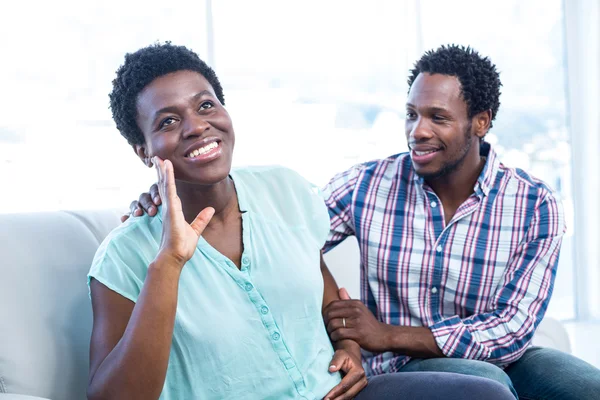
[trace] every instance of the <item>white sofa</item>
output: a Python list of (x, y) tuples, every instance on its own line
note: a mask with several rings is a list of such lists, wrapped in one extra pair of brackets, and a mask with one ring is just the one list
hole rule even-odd
[[(39, 213), (0, 215), (0, 400), (31, 400), (35, 397), (54, 400), (72, 400), (85, 399), (88, 374), (88, 356), (92, 317), (86, 282), (86, 275), (96, 249), (105, 236), (119, 223), (120, 213), (111, 210), (101, 211)], [(354, 240), (348, 240), (327, 255), (327, 261), (340, 286), (345, 286), (355, 298), (358, 291), (358, 249)], [(535, 343), (570, 351), (568, 338), (560, 323), (546, 319), (535, 337)]]

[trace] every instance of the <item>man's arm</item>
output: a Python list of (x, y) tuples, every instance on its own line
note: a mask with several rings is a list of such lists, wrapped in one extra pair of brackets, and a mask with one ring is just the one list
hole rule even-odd
[[(351, 340), (342, 340), (332, 343), (336, 351), (330, 365), (329, 372), (341, 371), (345, 375), (341, 383), (332, 389), (325, 397), (325, 399), (350, 399), (355, 397), (367, 384), (366, 374), (362, 366), (360, 347), (357, 343)], [(323, 309), (333, 301), (339, 300), (339, 291), (335, 280), (328, 269), (321, 253), (320, 262), (320, 266), (324, 282)]]
[(342, 300), (331, 302), (324, 311), (324, 316), (331, 339), (335, 342), (344, 342), (348, 339), (354, 340), (363, 348), (372, 352), (383, 352), (390, 351), (414, 357), (423, 358), (441, 357), (445, 356), (440, 350), (430, 329), (423, 327), (411, 327), (390, 325), (378, 321), (366, 306), (360, 300), (351, 300), (344, 288), (340, 292)]
[[(428, 327), (403, 327), (387, 325), (378, 321), (361, 302), (344, 300), (332, 302), (324, 312), (332, 340), (353, 339), (364, 348), (375, 352), (392, 351), (414, 357), (435, 357), (444, 356), (482, 360), (502, 365), (515, 361), (523, 354), (546, 310), (552, 291), (562, 238), (565, 231), (564, 216), (559, 203), (550, 194), (538, 206), (525, 238), (508, 262), (502, 281), (489, 307), (490, 311), (465, 318), (454, 316), (440, 321)], [(346, 328), (340, 325), (342, 317), (346, 317)]]
[(548, 195), (536, 209), (526, 236), (508, 262), (501, 284), (496, 292), (488, 313), (478, 314), (462, 319), (455, 316), (430, 326), (439, 347), (448, 356), (484, 360), (502, 365), (516, 361), (524, 353), (545, 313), (552, 293), (562, 240), (565, 230), (564, 215), (561, 206), (552, 195)]
[[(321, 256), (321, 270), (324, 281), (324, 285), (323, 312), (324, 313), (327, 306), (334, 301), (340, 300), (338, 285), (327, 267), (322, 255)], [(333, 345), (336, 350), (341, 349), (345, 349), (359, 360), (361, 359), (360, 347), (354, 340), (343, 340), (339, 341), (334, 341)]]
[(325, 253), (334, 248), (348, 237), (355, 235), (355, 229), (352, 208), (352, 202), (354, 194), (354, 190), (359, 178), (359, 170), (355, 167), (350, 169), (333, 177), (327, 185), (322, 190), (324, 196), (330, 219), (330, 231), (327, 240), (323, 249)]

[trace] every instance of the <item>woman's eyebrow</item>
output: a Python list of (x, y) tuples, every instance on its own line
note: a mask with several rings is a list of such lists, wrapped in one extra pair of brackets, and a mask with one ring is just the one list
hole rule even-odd
[[(177, 106), (168, 106), (155, 111), (153, 117), (153, 122), (157, 119), (160, 114), (167, 113), (173, 113), (177, 112), (178, 108)], [(192, 96), (192, 101), (196, 101), (205, 95), (210, 95), (208, 96), (214, 97), (213, 93), (212, 93), (208, 90), (204, 90)]]
[(208, 96), (214, 97), (213, 93), (212, 93), (208, 90), (204, 90), (200, 92), (193, 96), (192, 100), (197, 100), (205, 95), (210, 95)]

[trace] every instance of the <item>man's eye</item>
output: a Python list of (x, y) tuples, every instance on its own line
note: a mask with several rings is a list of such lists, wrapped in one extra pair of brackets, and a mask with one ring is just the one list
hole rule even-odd
[(207, 102), (203, 102), (200, 106), (200, 110), (206, 110), (214, 107), (214, 105), (209, 101), (205, 101)]
[(433, 120), (440, 121), (444, 120), (445, 118), (443, 116), (439, 115), (434, 115), (433, 118)]

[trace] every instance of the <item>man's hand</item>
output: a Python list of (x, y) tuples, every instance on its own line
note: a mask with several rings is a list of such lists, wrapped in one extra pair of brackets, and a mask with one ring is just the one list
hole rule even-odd
[(329, 372), (335, 372), (340, 371), (344, 376), (341, 382), (337, 385), (325, 396), (325, 400), (342, 400), (353, 399), (367, 384), (367, 378), (360, 359), (358, 359), (349, 352), (342, 349), (336, 351), (329, 367)]
[(347, 339), (357, 342), (363, 349), (374, 352), (383, 352), (389, 350), (387, 342), (390, 335), (389, 326), (377, 320), (364, 304), (360, 301), (351, 299), (345, 288), (341, 288), (339, 292), (341, 300), (334, 301), (327, 305), (323, 313), (328, 332), (332, 341), (337, 341)]
[(157, 184), (153, 184), (150, 188), (149, 192), (143, 193), (139, 197), (138, 201), (133, 201), (130, 205), (130, 213), (125, 215), (121, 216), (121, 222), (125, 222), (130, 216), (142, 216), (146, 212), (150, 216), (155, 216), (158, 210), (157, 206), (158, 207), (162, 202), (159, 189)]

